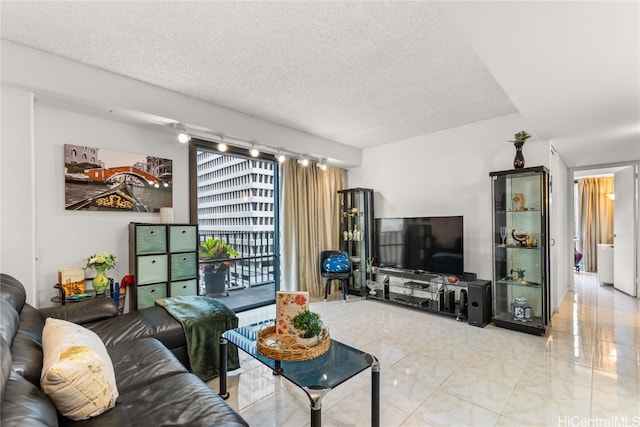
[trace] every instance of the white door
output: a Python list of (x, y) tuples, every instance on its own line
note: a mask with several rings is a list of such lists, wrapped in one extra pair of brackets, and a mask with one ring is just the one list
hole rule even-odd
[(636, 233), (635, 214), (634, 210), (635, 206), (634, 199), (636, 182), (635, 177), (635, 166), (627, 166), (614, 174), (615, 207), (614, 212), (614, 254), (613, 267), (614, 271), (613, 278), (615, 288), (632, 296), (636, 296), (637, 292), (635, 284), (636, 268), (635, 240)]

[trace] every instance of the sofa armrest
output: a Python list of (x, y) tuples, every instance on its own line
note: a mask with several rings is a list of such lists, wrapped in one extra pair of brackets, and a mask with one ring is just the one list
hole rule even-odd
[(78, 324), (84, 324), (118, 316), (118, 309), (116, 304), (112, 298), (104, 297), (100, 298), (93, 298), (88, 300), (71, 303), (59, 306), (39, 309), (40, 313), (47, 317), (51, 317), (69, 321)]

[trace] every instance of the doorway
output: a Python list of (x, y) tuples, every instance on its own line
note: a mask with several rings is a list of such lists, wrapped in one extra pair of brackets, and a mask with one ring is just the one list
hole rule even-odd
[[(640, 244), (638, 234), (638, 162), (585, 167), (570, 169), (572, 195), (573, 229), (574, 246), (583, 258), (579, 264), (570, 267), (575, 270), (597, 272), (597, 266), (601, 267), (600, 275), (606, 283), (611, 282), (615, 289), (634, 297), (638, 296), (638, 265), (640, 264), (638, 248)], [(611, 185), (599, 183), (600, 204), (594, 203), (593, 207), (579, 207), (579, 193), (578, 182), (582, 179), (583, 192), (588, 183), (611, 181)], [(592, 221), (589, 209), (598, 209), (603, 216), (603, 206), (609, 203), (613, 206), (611, 218), (600, 218), (597, 227), (588, 221)], [(594, 241), (595, 237), (584, 234), (598, 234), (597, 238), (600, 245), (595, 249)], [(581, 216), (580, 211), (587, 209), (587, 213)], [(580, 257), (571, 257), (573, 261)], [(605, 224), (609, 219), (612, 224)], [(609, 255), (611, 264), (607, 263)], [(602, 259), (598, 260), (599, 253)]]

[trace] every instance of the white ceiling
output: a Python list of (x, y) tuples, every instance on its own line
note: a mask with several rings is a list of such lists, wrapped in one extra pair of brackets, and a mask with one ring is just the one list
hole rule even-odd
[(341, 143), (364, 148), (520, 111), (534, 128), (527, 131), (540, 138), (551, 139), (568, 166), (612, 161), (601, 156), (589, 158), (597, 147), (607, 146), (606, 153), (622, 153), (624, 160), (640, 159), (639, 16), (638, 1), (616, 2), (266, 2), (217, 1), (29, 2), (1, 1), (1, 38), (42, 50)]

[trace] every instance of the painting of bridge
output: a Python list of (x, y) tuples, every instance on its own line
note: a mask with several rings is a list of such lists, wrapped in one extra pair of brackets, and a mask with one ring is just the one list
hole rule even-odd
[(65, 210), (76, 210), (120, 211), (129, 212), (159, 212), (160, 207), (172, 207), (172, 160), (157, 157), (112, 151), (92, 147), (64, 144), (65, 194)]

